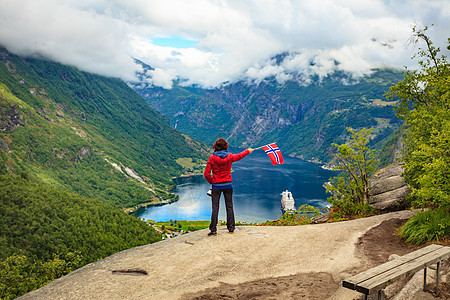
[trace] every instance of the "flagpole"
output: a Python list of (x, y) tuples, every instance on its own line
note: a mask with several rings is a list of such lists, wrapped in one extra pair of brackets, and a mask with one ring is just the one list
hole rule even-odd
[[(262, 148), (264, 146), (266, 145), (261, 146), (256, 148), (253, 148), (253, 150), (257, 150)], [(276, 142), (272, 142), (274, 143), (269, 143), (272, 144), (276, 144)], [(268, 143), (268, 145), (269, 145), (269, 144)]]

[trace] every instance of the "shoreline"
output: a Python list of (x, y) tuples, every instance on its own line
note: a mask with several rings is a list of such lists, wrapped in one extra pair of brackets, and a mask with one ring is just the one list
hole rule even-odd
[(128, 214), (133, 213), (142, 208), (144, 208), (154, 206), (162, 206), (168, 204), (173, 203), (179, 200), (179, 198), (172, 200), (165, 200), (158, 202), (153, 202), (143, 203), (138, 205), (134, 207), (127, 208), (123, 208), (123, 211)]
[[(176, 194), (184, 199), (187, 199), (193, 195), (186, 194), (192, 185), (199, 186), (207, 191), (205, 184), (207, 184), (203, 177), (203, 173), (197, 172), (186, 172), (179, 176), (170, 178), (173, 183), (172, 188), (168, 191), (172, 194)], [(177, 198), (163, 201), (156, 201), (138, 204), (133, 207), (126, 208), (125, 213), (134, 213), (134, 215), (140, 215), (155, 214), (159, 215), (160, 210), (165, 212), (170, 211), (170, 208), (150, 208), (146, 211), (143, 210), (147, 207), (156, 206), (161, 206), (172, 203), (181, 199)], [(323, 176), (324, 182), (319, 185), (314, 193), (320, 196), (320, 198), (315, 198), (310, 204), (309, 198), (300, 201), (296, 201), (297, 206), (307, 203), (319, 209), (327, 207), (326, 194), (323, 185), (329, 177)], [(280, 218), (280, 215), (276, 215), (275, 213), (267, 213), (264, 209), (264, 218), (258, 215), (250, 219), (246, 216), (241, 219), (241, 221), (246, 221), (250, 223), (259, 222), (263, 222), (269, 220), (275, 220)], [(295, 163), (299, 163), (302, 167), (301, 161), (307, 163), (303, 166), (309, 170), (326, 170), (321, 163), (307, 161), (303, 159), (294, 157)], [(206, 200), (200, 195), (197, 196), (202, 200), (197, 199), (202, 205), (203, 210), (205, 206), (211, 204), (205, 204)], [(181, 214), (182, 209), (174, 208), (178, 213), (176, 215)], [(267, 202), (276, 200), (271, 197), (267, 197)], [(297, 191), (301, 200), (302, 191)], [(175, 208), (184, 204), (174, 204)], [(295, 169), (296, 164), (291, 167), (287, 169)], [(251, 212), (242, 214), (245, 215), (251, 215)], [(254, 161), (260, 161), (259, 157)], [(136, 213), (139, 209), (141, 213)], [(244, 188), (248, 188), (245, 185)]]
[(331, 171), (337, 171), (333, 169), (336, 167), (333, 165), (329, 165), (329, 166), (325, 164), (324, 164), (320, 166), (320, 168)]
[[(142, 208), (150, 207), (155, 206), (162, 206), (164, 205), (173, 203), (179, 200), (179, 196), (175, 199), (171, 200), (163, 200), (159, 202), (153, 202), (143, 203), (136, 206), (127, 208), (123, 208), (123, 211), (128, 214), (129, 214), (133, 213)], [(185, 174), (175, 177), (171, 178), (172, 182), (179, 178), (188, 178), (198, 176), (203, 176), (203, 174), (202, 174), (196, 173), (198, 174)], [(177, 185), (175, 183), (175, 187), (170, 189), (169, 192), (176, 188)]]
[(199, 176), (203, 176), (203, 174), (201, 173), (196, 173), (192, 174), (184, 174), (176, 177), (172, 177), (171, 180), (173, 181), (179, 178), (187, 178)]

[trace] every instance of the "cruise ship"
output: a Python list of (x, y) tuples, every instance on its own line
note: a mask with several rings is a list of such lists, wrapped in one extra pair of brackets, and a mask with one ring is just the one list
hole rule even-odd
[(294, 213), (296, 212), (295, 203), (293, 196), (292, 198), (292, 193), (287, 190), (281, 193), (282, 196), (281, 201), (281, 209), (283, 215), (285, 212)]

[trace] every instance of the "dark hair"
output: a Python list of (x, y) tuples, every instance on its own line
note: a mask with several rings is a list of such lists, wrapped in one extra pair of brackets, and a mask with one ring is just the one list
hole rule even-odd
[(226, 140), (222, 138), (218, 138), (220, 139), (217, 139), (213, 146), (214, 151), (227, 150), (229, 145), (226, 141)]

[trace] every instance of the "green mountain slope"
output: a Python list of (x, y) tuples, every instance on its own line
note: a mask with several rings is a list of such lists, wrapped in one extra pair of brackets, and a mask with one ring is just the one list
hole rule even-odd
[(170, 201), (177, 197), (168, 191), (174, 186), (170, 178), (179, 175), (187, 171), (175, 161), (182, 158), (199, 164), (204, 160), (206, 152), (203, 144), (171, 128), (167, 118), (154, 111), (146, 102), (122, 81), (81, 72), (72, 67), (37, 59), (24, 59), (8, 53), (5, 49), (0, 49), (0, 152), (3, 156), (4, 166), (10, 174), (27, 173), (35, 179), (59, 188), (93, 198), (121, 207), (130, 207), (144, 203)]
[(355, 80), (340, 71), (324, 78), (312, 78), (311, 83), (307, 84), (299, 79), (290, 80), (280, 84), (273, 79), (268, 79), (258, 84), (252, 84), (241, 82), (210, 90), (183, 87), (176, 83), (171, 90), (153, 87), (143, 89), (135, 88), (153, 107), (171, 119), (172, 126), (183, 132), (211, 144), (217, 137), (225, 137), (236, 146), (257, 146), (270, 142), (276, 141), (285, 153), (311, 160), (326, 162), (330, 160), (331, 143), (343, 143), (348, 137), (346, 127), (360, 128), (365, 127), (373, 127), (373, 143), (378, 147), (401, 123), (392, 110), (393, 102), (384, 102), (384, 94), (392, 84), (397, 82), (403, 77), (400, 72), (390, 69), (374, 70), (372, 75)]
[(119, 251), (161, 240), (161, 235), (145, 223), (135, 217), (128, 215), (116, 207), (102, 202), (66, 192), (18, 176), (0, 175), (0, 250), (0, 299), (13, 299), (29, 291), (37, 288), (88, 263), (97, 261)]

